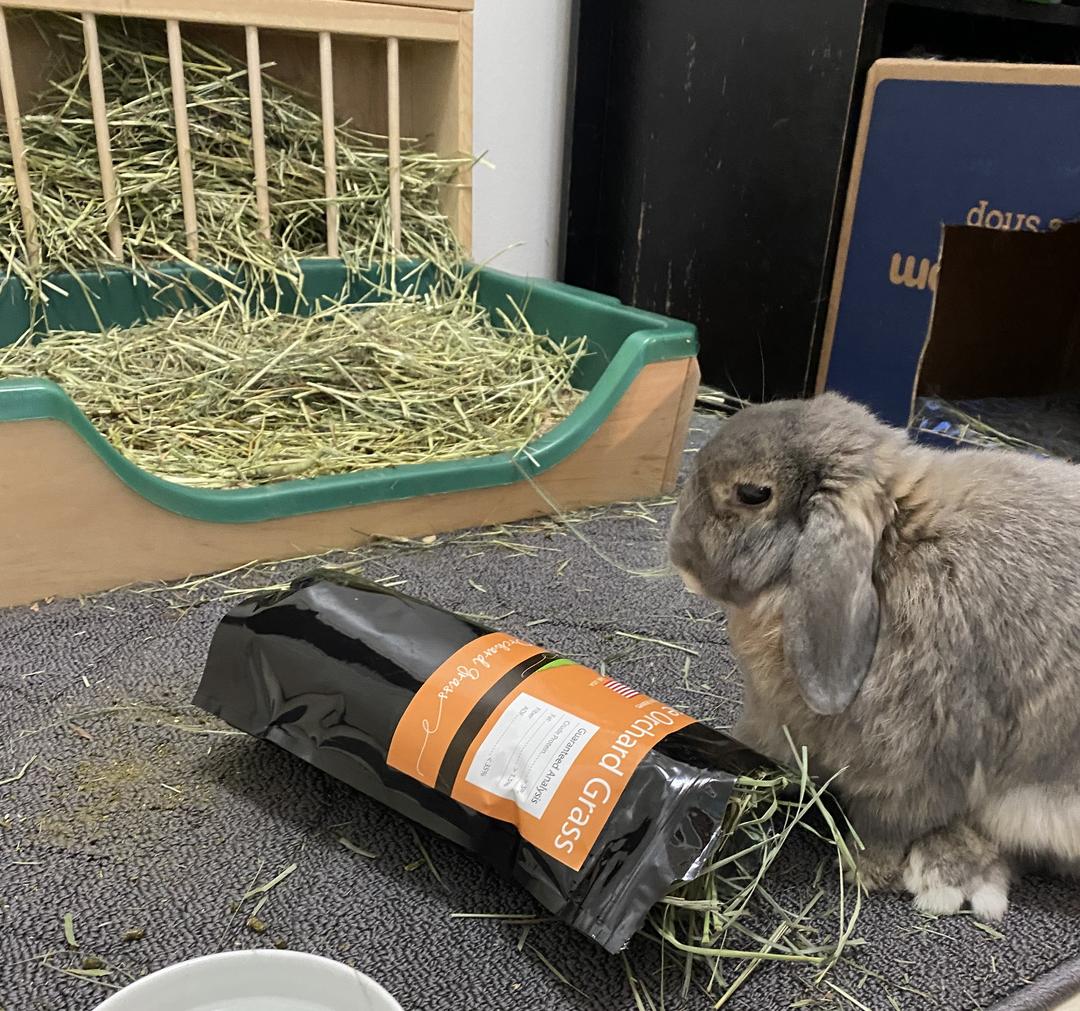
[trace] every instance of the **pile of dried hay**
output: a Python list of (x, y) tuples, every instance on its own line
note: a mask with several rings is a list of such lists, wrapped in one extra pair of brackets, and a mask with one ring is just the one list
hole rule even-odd
[(557, 343), (533, 331), (522, 313), (503, 316), (497, 326), (464, 283), (437, 287), (424, 296), (398, 295), (389, 302), (358, 306), (331, 303), (304, 317), (245, 305), (232, 300), (159, 318), (143, 325), (97, 333), (57, 333), (35, 344), (29, 335), (0, 354), (0, 378), (38, 376), (57, 382), (117, 449), (145, 470), (189, 486), (236, 487), (271, 481), (517, 451), (567, 416), (582, 396), (570, 386), (572, 373), (585, 348), (581, 339)]

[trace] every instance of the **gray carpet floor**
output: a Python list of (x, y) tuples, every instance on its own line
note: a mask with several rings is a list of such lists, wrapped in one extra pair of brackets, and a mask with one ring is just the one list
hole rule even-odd
[[(60, 601), (0, 612), (0, 781), (25, 773), (0, 788), (0, 1007), (6, 1011), (87, 1011), (119, 985), (173, 962), (224, 949), (282, 944), (346, 961), (378, 979), (411, 1011), (441, 1008), (465, 1011), (633, 1011), (624, 960), (608, 956), (558, 923), (521, 924), (454, 913), (534, 913), (536, 907), (519, 889), (495, 879), (479, 862), (264, 742), (230, 733), (189, 706), (226, 586), (262, 586), (305, 570), (310, 563), (292, 563), (170, 593), (116, 591), (84, 602)], [(617, 506), (576, 517), (574, 523), (539, 522), (445, 538), (428, 545), (389, 544), (357, 552), (365, 573), (597, 665), (718, 726), (730, 725), (741, 696), (721, 619), (706, 602), (685, 595), (675, 580), (640, 578), (623, 570), (661, 564), (669, 503)], [(863, 908), (849, 962), (822, 984), (804, 967), (762, 963), (727, 1007), (738, 1009), (805, 1007), (987, 1008), (1080, 953), (1080, 887), (1062, 880), (1031, 877), (1019, 882), (1001, 936), (987, 933), (969, 919), (927, 920), (900, 897), (872, 897)], [(655, 945), (640, 939), (629, 950), (629, 962), (656, 1002), (663, 979), (668, 1008), (702, 1009), (714, 1005), (698, 988), (680, 998), (676, 972), (662, 973)], [(806, 896), (822, 851), (800, 836), (771, 871), (777, 896)], [(269, 880), (294, 863), (297, 869), (272, 891), (259, 913), (266, 932), (254, 933), (233, 905), (250, 886)], [(702, 415), (695, 420), (687, 461), (718, 422)], [(822, 937), (836, 935), (827, 900), (819, 904)], [(108, 975), (72, 976), (92, 954)], [(77, 952), (64, 942), (64, 913), (72, 913)], [(377, 855), (360, 856), (341, 839)], [(441, 880), (424, 863), (422, 844)], [(677, 649), (632, 636), (666, 640)], [(835, 874), (823, 886), (835, 895)]]

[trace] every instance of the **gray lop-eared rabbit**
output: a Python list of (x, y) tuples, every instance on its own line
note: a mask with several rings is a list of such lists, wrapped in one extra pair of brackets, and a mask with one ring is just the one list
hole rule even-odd
[(844, 769), (836, 784), (865, 850), (857, 856), (860, 877), (868, 888), (905, 888), (928, 913), (953, 913), (967, 902), (978, 917), (1000, 920), (1007, 908), (1010, 867), (1017, 857), (1070, 868), (1080, 859), (1080, 468), (1004, 450), (942, 451), (919, 446), (844, 398), (829, 394), (805, 401), (782, 401), (747, 408), (732, 417), (700, 453), (695, 472), (683, 488), (671, 531), (670, 554), (689, 588), (724, 604), (730, 638), (745, 679), (745, 707), (734, 735), (778, 761), (791, 760), (785, 726), (822, 774)]

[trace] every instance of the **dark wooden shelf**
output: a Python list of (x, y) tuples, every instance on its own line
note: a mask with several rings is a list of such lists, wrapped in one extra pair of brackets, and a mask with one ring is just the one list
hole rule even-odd
[(698, 324), (705, 381), (751, 399), (798, 395), (811, 388), (829, 299), (838, 233), (868, 69), (880, 57), (1080, 65), (1080, 0), (1051, 5), (1012, 0), (758, 0), (741, 3), (703, 3), (699, 0), (577, 0), (580, 9), (570, 164), (566, 175), (564, 280)]

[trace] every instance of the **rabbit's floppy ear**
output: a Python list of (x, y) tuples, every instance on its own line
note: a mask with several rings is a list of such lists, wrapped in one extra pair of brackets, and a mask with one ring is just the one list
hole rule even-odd
[(812, 506), (792, 560), (791, 578), (784, 608), (784, 651), (806, 705), (820, 715), (835, 715), (845, 710), (858, 694), (873, 659), (879, 633), (880, 605), (872, 574), (876, 544), (871, 522), (849, 506), (833, 500)]

